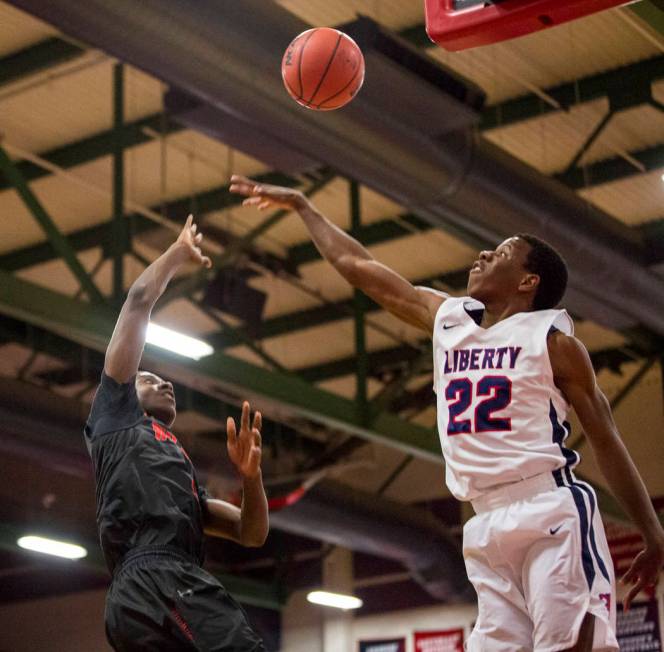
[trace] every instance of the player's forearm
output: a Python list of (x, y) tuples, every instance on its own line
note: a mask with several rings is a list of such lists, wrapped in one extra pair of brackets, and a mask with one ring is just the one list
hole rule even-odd
[(342, 275), (346, 276), (348, 265), (352, 264), (353, 260), (373, 260), (372, 256), (364, 246), (344, 231), (335, 225), (322, 215), (306, 197), (302, 197), (297, 207), (298, 212), (309, 232), (314, 243), (321, 255), (337, 269)]
[(132, 285), (121, 311), (108, 347), (105, 360), (105, 373), (119, 383), (128, 382), (137, 372), (145, 341), (145, 335), (152, 308), (179, 266), (187, 260), (187, 251), (176, 243), (147, 268)]
[(253, 547), (262, 546), (268, 534), (269, 526), (268, 505), (262, 481), (262, 476), (260, 472), (257, 476), (251, 479), (245, 478), (243, 484), (243, 493), (240, 522), (240, 540), (243, 545)]
[(145, 269), (132, 285), (128, 294), (127, 303), (143, 306), (150, 310), (165, 290), (168, 284), (181, 265), (189, 260), (188, 248), (177, 242), (172, 245), (157, 259)]
[(661, 541), (664, 536), (662, 528), (642, 479), (632, 459), (622, 441), (616, 433), (613, 437), (603, 439), (602, 445), (594, 445), (593, 449), (599, 466), (602, 470), (612, 492), (628, 515), (642, 533), (647, 542)]

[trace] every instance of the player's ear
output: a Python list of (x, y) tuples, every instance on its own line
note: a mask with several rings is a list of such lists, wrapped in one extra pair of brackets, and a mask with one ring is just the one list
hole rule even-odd
[(536, 274), (532, 273), (526, 273), (522, 278), (518, 289), (522, 292), (535, 292), (540, 284), (540, 276)]

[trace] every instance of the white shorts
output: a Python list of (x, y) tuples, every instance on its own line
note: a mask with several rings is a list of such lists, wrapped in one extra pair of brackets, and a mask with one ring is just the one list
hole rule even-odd
[(619, 649), (615, 635), (616, 609), (613, 567), (594, 491), (590, 486), (575, 479), (568, 469), (544, 474), (492, 491), (473, 502), (476, 514), (465, 526), (463, 550), (468, 575), (478, 594), (479, 616), (467, 644), (468, 652), (550, 652), (566, 650), (576, 643), (584, 616), (589, 612), (595, 616), (593, 650), (611, 651)]

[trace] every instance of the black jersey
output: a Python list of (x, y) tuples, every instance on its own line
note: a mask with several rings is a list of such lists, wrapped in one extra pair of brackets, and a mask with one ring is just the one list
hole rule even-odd
[(141, 546), (169, 546), (179, 549), (201, 564), (203, 560), (203, 511), (205, 507), (206, 493), (198, 484), (192, 463), (184, 449), (165, 425), (145, 414), (140, 406), (133, 378), (129, 383), (119, 384), (103, 373), (101, 382), (96, 392), (85, 429), (86, 443), (94, 465), (96, 483), (97, 523), (102, 547), (110, 572), (129, 550)]

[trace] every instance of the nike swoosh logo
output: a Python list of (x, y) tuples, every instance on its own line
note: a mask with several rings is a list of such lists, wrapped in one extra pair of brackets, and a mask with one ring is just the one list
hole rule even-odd
[(554, 535), (561, 529), (562, 525), (560, 525), (556, 528), (550, 528), (549, 532), (550, 532), (551, 535)]
[(450, 325), (444, 324), (443, 327), (444, 330), (446, 330), (454, 328), (460, 325), (458, 324), (454, 324)]

